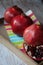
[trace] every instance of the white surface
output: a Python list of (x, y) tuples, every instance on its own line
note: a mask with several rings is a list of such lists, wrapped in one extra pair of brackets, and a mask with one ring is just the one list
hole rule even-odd
[(0, 65), (27, 65), (25, 63), (14, 54), (8, 49), (4, 46), (5, 45), (0, 44)]
[(30, 10), (26, 12), (26, 15), (30, 16), (28, 15), (32, 14), (32, 11)]

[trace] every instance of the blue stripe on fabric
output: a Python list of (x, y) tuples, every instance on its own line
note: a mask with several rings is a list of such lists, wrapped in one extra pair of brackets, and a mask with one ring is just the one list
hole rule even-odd
[(23, 37), (15, 36), (9, 36), (9, 37), (12, 43), (13, 42), (23, 41)]
[(11, 42), (20, 42), (24, 40), (20, 40), (10, 39)]

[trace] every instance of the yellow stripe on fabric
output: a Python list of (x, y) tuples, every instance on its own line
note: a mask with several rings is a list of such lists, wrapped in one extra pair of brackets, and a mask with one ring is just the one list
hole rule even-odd
[(31, 19), (34, 21), (36, 18), (34, 15), (30, 17), (32, 18)]
[(12, 27), (9, 25), (4, 27), (7, 29)]
[(40, 25), (40, 22), (38, 21), (37, 20), (36, 24)]
[(23, 43), (19, 44), (12, 43), (19, 49), (23, 49)]
[(23, 49), (23, 45), (17, 45), (16, 47), (20, 49)]
[(13, 30), (7, 30), (7, 33), (10, 34), (15, 34), (11, 31)]

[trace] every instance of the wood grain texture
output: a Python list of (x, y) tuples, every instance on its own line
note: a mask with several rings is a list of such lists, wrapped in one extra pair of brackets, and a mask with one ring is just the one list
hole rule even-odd
[[(12, 51), (15, 55), (19, 57), (22, 61), (28, 65), (33, 65), (31, 64), (35, 65), (39, 65), (38, 64), (25, 54), (23, 53), (12, 45), (8, 40), (1, 36), (0, 35), (0, 40), (1, 44), (2, 44)], [(21, 63), (20, 60), (19, 63)], [(2, 40), (3, 40), (3, 41), (2, 42)], [(15, 56), (15, 58), (16, 58), (16, 57)], [(9, 59), (8, 58), (8, 60), (9, 60)]]

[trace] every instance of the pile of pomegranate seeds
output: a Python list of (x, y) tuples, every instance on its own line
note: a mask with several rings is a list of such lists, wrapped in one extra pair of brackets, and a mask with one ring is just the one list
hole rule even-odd
[(24, 48), (27, 54), (33, 58), (34, 59), (43, 59), (43, 45), (37, 46), (35, 47), (29, 46), (26, 44), (24, 44)]

